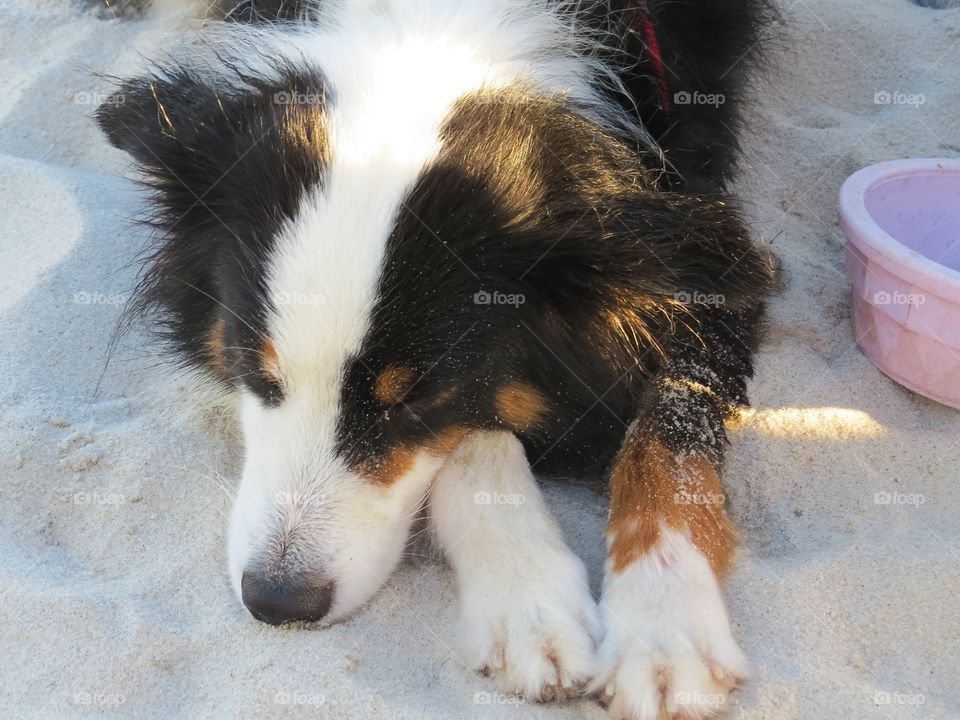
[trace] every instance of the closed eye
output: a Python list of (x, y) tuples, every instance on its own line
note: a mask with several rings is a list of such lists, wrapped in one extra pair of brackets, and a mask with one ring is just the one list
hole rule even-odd
[(408, 415), (419, 417), (450, 403), (457, 394), (458, 388), (454, 386), (439, 391), (417, 392), (418, 388), (414, 388), (399, 404)]

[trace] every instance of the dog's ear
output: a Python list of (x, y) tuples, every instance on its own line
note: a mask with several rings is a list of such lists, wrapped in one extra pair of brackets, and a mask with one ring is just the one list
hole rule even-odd
[[(96, 120), (112, 144), (133, 156), (143, 176), (143, 184), (152, 191), (145, 221), (153, 231), (147, 268), (137, 291), (133, 312), (159, 311), (159, 325), (166, 338), (193, 363), (204, 364), (217, 336), (214, 325), (221, 305), (229, 304), (234, 315), (244, 317), (243, 327), (253, 327), (254, 295), (262, 291), (264, 259), (282, 224), (294, 216), (304, 194), (321, 183), (329, 152), (324, 113), (325, 85), (323, 75), (308, 68), (271, 68), (255, 76), (225, 67), (215, 81), (178, 67), (157, 69), (152, 76), (124, 82), (97, 111)], [(223, 282), (224, 277), (239, 278), (233, 285)]]
[(167, 79), (145, 77), (124, 81), (96, 111), (96, 119), (102, 131), (114, 146), (128, 153), (146, 169), (159, 168), (176, 159), (173, 155), (188, 152), (204, 126), (209, 127), (217, 121), (216, 113), (221, 106), (215, 91), (186, 74), (179, 74)]
[(273, 174), (283, 171), (284, 163), (306, 162), (312, 167), (325, 160), (327, 147), (323, 118), (327, 87), (321, 72), (281, 66), (268, 70), (263, 77), (227, 69), (215, 80), (203, 80), (190, 70), (179, 67), (157, 68), (152, 75), (123, 82), (96, 111), (96, 121), (112, 145), (130, 154), (157, 186), (177, 182), (201, 196), (216, 182), (222, 182), (224, 173), (251, 164), (270, 163), (265, 150), (280, 152)]
[(97, 111), (96, 120), (111, 143), (131, 155), (154, 191), (154, 218), (162, 225), (165, 218), (196, 230), (208, 225), (243, 236), (246, 229), (257, 234), (292, 214), (303, 191), (319, 181), (327, 161), (328, 145), (324, 119), (325, 81), (321, 73), (310, 70), (276, 67), (257, 77), (227, 70), (215, 81), (201, 79), (189, 70), (169, 67), (156, 70), (153, 75), (124, 82)]
[[(547, 336), (552, 350), (577, 378), (595, 378), (591, 363), (601, 356), (622, 374), (621, 379), (638, 392), (644, 387), (643, 373), (654, 371), (664, 361), (707, 358), (699, 372), (725, 377), (730, 365), (741, 367), (741, 348), (754, 342), (752, 328), (766, 298), (776, 289), (772, 260), (754, 244), (739, 214), (723, 200), (699, 198), (654, 190), (634, 192), (628, 190), (588, 209), (556, 226), (537, 238), (523, 281), (530, 290), (520, 289), (529, 300), (523, 310), (538, 313), (527, 325), (554, 333)], [(579, 347), (586, 341), (592, 350), (586, 355)], [(590, 405), (599, 396), (582, 398)], [(543, 352), (535, 344), (532, 352)]]
[(773, 290), (775, 281), (771, 260), (754, 244), (738, 212), (725, 199), (709, 199), (659, 191), (626, 191), (580, 211), (566, 224), (537, 230), (549, 232), (535, 242), (544, 250), (524, 279), (557, 307), (593, 307), (611, 302), (618, 304), (609, 311), (639, 312), (644, 304), (661, 311), (667, 306), (720, 305), (733, 311), (751, 306)]

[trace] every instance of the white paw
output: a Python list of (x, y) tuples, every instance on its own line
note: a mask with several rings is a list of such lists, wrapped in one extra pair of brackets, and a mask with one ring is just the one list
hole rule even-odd
[(600, 608), (607, 631), (600, 649), (600, 670), (590, 689), (597, 693), (615, 720), (700, 719), (724, 711), (730, 690), (749, 673), (747, 662), (732, 636), (718, 585), (708, 562), (684, 536), (665, 530), (658, 546), (618, 575), (608, 572)]
[(566, 547), (535, 555), (536, 565), (519, 562), (517, 557), (504, 557), (499, 573), (479, 575), (461, 593), (460, 633), (467, 659), (473, 668), (494, 678), (503, 692), (518, 695), (529, 701), (554, 701), (581, 694), (585, 686), (594, 677), (597, 645), (602, 634), (595, 602), (590, 594), (584, 565)]

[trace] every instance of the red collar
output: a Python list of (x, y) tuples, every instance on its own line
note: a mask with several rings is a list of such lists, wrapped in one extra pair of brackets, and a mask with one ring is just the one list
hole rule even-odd
[(669, 114), (672, 105), (666, 75), (666, 69), (661, 53), (654, 24), (645, 7), (646, 3), (641, 0), (640, 2), (630, 2), (627, 6), (631, 27), (641, 33), (649, 56), (653, 64), (654, 78), (660, 97), (661, 111)]

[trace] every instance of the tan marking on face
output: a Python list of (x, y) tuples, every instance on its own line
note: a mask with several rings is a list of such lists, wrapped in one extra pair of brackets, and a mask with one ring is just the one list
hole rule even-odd
[(219, 317), (210, 327), (205, 340), (204, 347), (212, 369), (217, 376), (226, 379), (229, 375), (229, 369), (225, 353), (226, 343), (225, 339), (226, 325), (224, 318)]
[(700, 453), (680, 458), (647, 433), (637, 431), (628, 437), (617, 458), (611, 478), (611, 509), (607, 532), (610, 539), (609, 555), (615, 573), (621, 573), (658, 543), (663, 525), (681, 532), (689, 532), (692, 542), (708, 560), (716, 573), (721, 575), (729, 567), (735, 547), (735, 531), (724, 510), (724, 496), (716, 467)]
[(411, 368), (402, 366), (388, 366), (377, 377), (374, 384), (374, 397), (379, 404), (386, 406), (394, 405), (400, 401), (413, 384), (416, 378), (415, 372)]
[(423, 453), (444, 458), (451, 454), (467, 434), (467, 429), (454, 426), (437, 434), (421, 445), (401, 445), (388, 451), (383, 458), (362, 462), (357, 469), (358, 474), (368, 481), (379, 486), (388, 487), (392, 485), (410, 471), (418, 454)]
[(495, 404), (499, 417), (503, 423), (512, 429), (521, 431), (536, 427), (548, 412), (547, 398), (537, 389), (519, 381), (511, 381), (498, 390), (495, 397)]
[(358, 467), (358, 473), (369, 482), (384, 487), (389, 487), (410, 471), (415, 459), (416, 451), (404, 445), (390, 450), (384, 457), (374, 460), (365, 461)]
[(266, 379), (276, 383), (280, 383), (280, 378), (278, 357), (276, 349), (273, 343), (268, 339), (264, 339), (261, 343), (260, 353), (261, 373)]
[(457, 426), (453, 426), (437, 434), (427, 445), (425, 449), (431, 454), (443, 457), (450, 455), (453, 451), (463, 440), (469, 431), (465, 428)]

